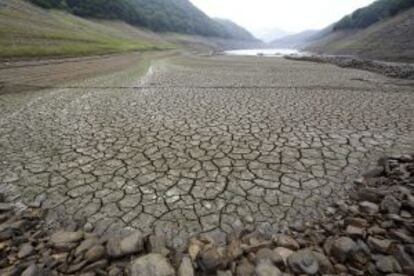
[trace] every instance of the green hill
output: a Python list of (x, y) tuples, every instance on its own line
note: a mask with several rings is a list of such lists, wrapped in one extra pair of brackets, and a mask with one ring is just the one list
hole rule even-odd
[(17, 57), (62, 56), (73, 56), (111, 53), (116, 52), (153, 50), (171, 48), (173, 45), (154, 33), (136, 28), (122, 22), (98, 20), (87, 20), (62, 11), (54, 10), (48, 11), (21, 0), (5, 0), (0, 3), (0, 58)]
[(391, 61), (414, 62), (414, 0), (379, 0), (368, 6), (358, 10), (326, 29), (317, 33), (303, 42), (299, 47), (308, 51), (318, 53), (338, 55), (353, 55), (365, 58)]
[(157, 32), (174, 32), (232, 39), (246, 40), (254, 40), (252, 36), (247, 35), (248, 31), (240, 32), (240, 30), (234, 33), (232, 28), (229, 28), (227, 23), (224, 25), (210, 18), (187, 0), (27, 0), (39, 6), (49, 9), (63, 9), (69, 12), (82, 17), (96, 18), (100, 19), (121, 20), (130, 24), (147, 28)]
[(351, 14), (345, 17), (335, 24), (333, 28), (336, 32), (338, 30), (357, 29), (366, 28), (376, 23), (392, 17), (414, 6), (414, 0), (378, 0), (370, 5), (363, 8), (357, 10)]

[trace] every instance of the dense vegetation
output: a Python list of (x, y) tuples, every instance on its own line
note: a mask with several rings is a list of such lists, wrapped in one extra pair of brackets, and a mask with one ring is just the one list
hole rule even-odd
[(33, 3), (47, 9), (53, 8), (64, 9), (78, 16), (106, 19), (112, 19), (121, 20), (131, 24), (145, 27), (155, 31), (166, 32), (176, 32), (190, 34), (247, 40), (251, 40), (254, 38), (247, 31), (243, 32), (238, 31), (233, 33), (234, 29), (220, 23), (210, 18), (198, 9), (187, 0), (27, 0)]
[(385, 19), (396, 15), (401, 12), (406, 10), (414, 6), (414, 0), (379, 0), (366, 7), (357, 10), (350, 15), (346, 16), (334, 25), (334, 30), (365, 28), (375, 23)]

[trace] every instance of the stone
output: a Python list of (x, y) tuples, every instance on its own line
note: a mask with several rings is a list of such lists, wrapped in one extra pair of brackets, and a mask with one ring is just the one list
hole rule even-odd
[(312, 251), (313, 255), (315, 256), (318, 261), (319, 265), (319, 272), (324, 275), (329, 274), (333, 274), (335, 270), (332, 264), (328, 258), (323, 254), (318, 252)]
[(391, 195), (387, 195), (381, 202), (381, 210), (387, 213), (392, 214), (399, 214), (401, 206), (401, 204), (396, 198)]
[(108, 265), (108, 260), (106, 259), (101, 259), (101, 260), (94, 262), (88, 265), (83, 268), (84, 271), (97, 271), (105, 269)]
[(404, 272), (407, 272), (409, 270), (411, 271), (414, 267), (414, 261), (409, 254), (405, 251), (403, 246), (399, 245), (393, 245), (391, 249), (391, 253), (395, 258), (398, 262), (402, 268)]
[(77, 242), (83, 239), (83, 232), (80, 231), (76, 232), (72, 232), (60, 231), (53, 234), (52, 235), (50, 239), (50, 242), (55, 246), (60, 246), (65, 244)]
[(369, 178), (376, 178), (381, 177), (384, 173), (384, 167), (382, 166), (377, 166), (370, 169), (362, 175), (364, 176), (362, 177)]
[(236, 275), (239, 276), (253, 276), (255, 272), (255, 268), (248, 260), (244, 258), (239, 264), (236, 269)]
[(144, 248), (144, 240), (141, 232), (137, 231), (122, 238), (114, 237), (109, 239), (106, 247), (108, 256), (115, 258), (119, 258), (124, 256), (133, 254), (141, 252)]
[(11, 211), (13, 209), (13, 205), (8, 203), (0, 203), (0, 212), (2, 212)]
[(99, 244), (99, 242), (97, 238), (89, 238), (91, 239), (86, 239), (82, 241), (76, 249), (75, 252), (75, 256), (79, 256), (79, 255), (84, 253), (90, 249), (92, 247), (97, 244)]
[(373, 215), (377, 214), (379, 212), (379, 208), (377, 204), (368, 201), (364, 201), (359, 203), (359, 207), (360, 211), (364, 213), (372, 216)]
[(148, 239), (148, 248), (149, 252), (154, 253), (158, 253), (164, 255), (162, 256), (167, 256), (170, 254), (170, 250), (166, 248), (166, 243), (165, 238), (157, 235), (150, 235)]
[(46, 276), (42, 270), (36, 265), (35, 264), (31, 264), (30, 266), (25, 269), (21, 275), (22, 276)]
[(130, 268), (131, 276), (175, 276), (175, 272), (173, 268), (166, 258), (160, 254), (156, 253), (150, 253), (152, 254), (145, 255), (136, 259), (131, 262)]
[(380, 271), (384, 273), (389, 273), (402, 272), (402, 270), (399, 264), (396, 259), (392, 256), (379, 256), (376, 262), (376, 268)]
[(288, 265), (290, 269), (294, 272), (298, 274), (304, 274), (313, 275), (318, 273), (319, 269), (319, 261), (311, 251), (307, 249), (303, 249), (305, 250), (300, 250), (296, 252), (289, 256), (288, 261)]
[(390, 240), (386, 239), (380, 239), (373, 237), (369, 237), (367, 241), (367, 243), (371, 250), (372, 250), (375, 252), (381, 253), (388, 254), (392, 244), (394, 243)]
[(330, 250), (330, 254), (337, 260), (343, 263), (347, 260), (351, 253), (355, 250), (357, 245), (356, 244), (351, 238), (345, 237), (340, 237), (333, 242)]
[(414, 242), (414, 237), (405, 232), (404, 230), (400, 229), (392, 229), (389, 231), (389, 235), (393, 238), (401, 241), (402, 242), (406, 244), (413, 244)]
[(256, 254), (256, 264), (257, 264), (261, 261), (268, 260), (277, 265), (284, 264), (284, 262), (282, 256), (274, 251), (268, 248), (261, 248)]
[(293, 254), (293, 251), (289, 249), (282, 247), (278, 247), (273, 250), (276, 254), (277, 254), (281, 256), (283, 261), (285, 265), (287, 265), (287, 261), (289, 257)]
[(358, 269), (365, 267), (367, 263), (371, 260), (371, 253), (369, 247), (360, 239), (358, 239), (356, 243), (356, 247), (352, 250), (352, 254), (349, 256), (347, 261), (352, 264), (353, 268), (360, 268)]
[(241, 242), (239, 239), (235, 239), (230, 242), (230, 243), (226, 248), (226, 256), (228, 260), (228, 261), (232, 261), (238, 258), (243, 255), (243, 251), (241, 247)]
[(84, 226), (83, 228), (85, 232), (89, 233), (93, 231), (94, 230), (94, 226), (89, 222), (87, 222)]
[(213, 247), (214, 248), (211, 248), (201, 252), (199, 256), (199, 263), (201, 268), (206, 271), (211, 271), (216, 270), (223, 267), (224, 263), (224, 259), (222, 255), (219, 251), (218, 249)]
[(112, 267), (109, 269), (108, 276), (120, 276), (124, 275), (122, 270), (119, 267), (115, 266), (113, 267)]
[(350, 225), (355, 227), (364, 228), (368, 227), (369, 225), (368, 221), (366, 219), (354, 217), (350, 217), (345, 219), (345, 225), (348, 226)]
[(106, 252), (105, 247), (99, 244), (92, 247), (85, 253), (85, 257), (83, 258), (89, 262), (94, 262), (99, 260), (105, 256)]
[(35, 250), (33, 246), (31, 244), (27, 243), (22, 245), (17, 255), (19, 259), (22, 259), (27, 257), (33, 254)]
[(200, 241), (196, 239), (191, 239), (188, 248), (188, 252), (193, 262), (196, 261), (197, 258), (200, 252), (203, 247), (204, 244)]
[(233, 273), (229, 270), (224, 271), (220, 270), (218, 272), (217, 270), (217, 275), (215, 276), (233, 276)]
[(262, 260), (256, 265), (255, 270), (255, 275), (260, 276), (282, 276), (282, 274), (280, 270), (269, 260)]
[(190, 258), (186, 256), (182, 258), (182, 260), (178, 270), (178, 276), (194, 276), (194, 270), (192, 262)]
[(290, 249), (296, 251), (294, 250), (298, 250), (300, 247), (299, 243), (294, 239), (291, 237), (287, 235), (282, 234), (278, 234), (273, 237), (273, 240), (278, 247), (282, 247)]
[(363, 238), (365, 235), (365, 229), (360, 227), (357, 227), (352, 225), (348, 225), (345, 232), (351, 237), (354, 238)]

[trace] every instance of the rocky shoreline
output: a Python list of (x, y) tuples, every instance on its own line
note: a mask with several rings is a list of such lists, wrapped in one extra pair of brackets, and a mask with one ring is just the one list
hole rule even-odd
[(290, 55), (285, 57), (286, 59), (293, 60), (308, 61), (312, 62), (325, 63), (329, 63), (334, 64), (340, 67), (347, 68), (351, 68), (364, 70), (373, 72), (377, 73), (393, 78), (412, 80), (414, 79), (414, 65), (406, 63), (399, 63), (385, 62), (373, 60), (363, 59), (351, 56), (341, 56), (319, 55), (306, 55), (302, 56)]
[(320, 221), (310, 222), (297, 222), (288, 226), (279, 233), (270, 237), (252, 229), (243, 229), (222, 239), (205, 234), (192, 238), (189, 242), (186, 252), (177, 252), (167, 247), (163, 237), (143, 234), (139, 232), (130, 232), (124, 235), (99, 235), (93, 232), (93, 225), (86, 225), (81, 229), (74, 223), (69, 227), (59, 230), (50, 230), (44, 220), (46, 211), (38, 208), (30, 208), (19, 212), (11, 203), (7, 203), (4, 196), (0, 194), (0, 275), (21, 275), (26, 276), (43, 275), (80, 275), (87, 276), (102, 275), (165, 276), (218, 275), (222, 276), (239, 275), (361, 275), (414, 275), (414, 154), (380, 158), (377, 167), (371, 169), (355, 181), (353, 189), (347, 198), (326, 209), (326, 218)]

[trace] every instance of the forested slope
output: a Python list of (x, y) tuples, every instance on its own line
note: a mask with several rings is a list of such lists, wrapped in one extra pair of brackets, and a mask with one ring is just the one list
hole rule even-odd
[[(250, 35), (246, 35), (247, 31), (241, 32), (233, 32), (233, 30), (228, 28), (228, 24), (222, 24), (209, 17), (197, 8), (188, 0), (26, 0), (47, 9), (53, 8), (65, 10), (79, 16), (106, 19), (112, 19), (121, 20), (131, 24), (141, 26), (159, 32), (175, 32), (187, 34), (192, 34), (242, 40), (251, 40), (254, 38)], [(242, 29), (239, 25), (237, 29)]]

